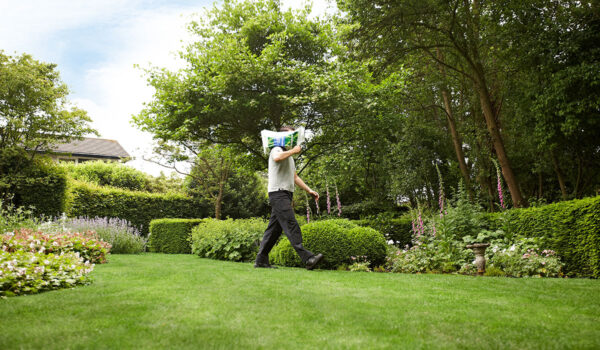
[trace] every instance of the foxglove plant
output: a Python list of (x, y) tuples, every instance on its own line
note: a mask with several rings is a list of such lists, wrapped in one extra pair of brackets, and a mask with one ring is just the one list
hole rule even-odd
[(327, 208), (327, 212), (329, 216), (331, 213), (331, 206), (330, 195), (329, 191), (328, 184), (326, 184), (326, 192), (327, 198), (326, 197)]
[(315, 197), (316, 210), (316, 214), (319, 215), (320, 215), (320, 209), (318, 200)]
[(338, 217), (342, 216), (341, 215), (342, 210), (341, 209), (341, 202), (339, 196), (337, 185), (336, 186), (336, 197), (338, 213)]
[(307, 210), (306, 208), (307, 223), (310, 223), (310, 208), (308, 198), (306, 198), (306, 206)]
[(436, 168), (438, 176), (439, 182), (439, 200), (440, 218), (443, 217), (444, 213), (445, 193), (444, 194), (443, 183), (443, 179), (441, 173), (437, 164), (436, 163)]
[(496, 168), (497, 176), (497, 189), (500, 201), (501, 206), (504, 210), (506, 208), (505, 205), (503, 195), (502, 185), (501, 178), (501, 174), (500, 169), (498, 164), (494, 159), (493, 161)]

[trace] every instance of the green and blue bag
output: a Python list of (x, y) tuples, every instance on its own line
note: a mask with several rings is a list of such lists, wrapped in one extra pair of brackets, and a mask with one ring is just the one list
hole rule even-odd
[(303, 127), (300, 127), (294, 131), (277, 132), (266, 130), (262, 130), (261, 134), (263, 146), (263, 150), (265, 154), (268, 154), (273, 147), (283, 147), (288, 150), (298, 145), (301, 145), (305, 140), (305, 131)]

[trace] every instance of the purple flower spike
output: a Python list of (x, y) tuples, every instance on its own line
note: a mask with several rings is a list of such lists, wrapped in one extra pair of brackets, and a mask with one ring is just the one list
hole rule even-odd
[(495, 162), (494, 162), (497, 172), (497, 188), (501, 206), (504, 210), (505, 209), (505, 205), (503, 195), (502, 185), (501, 178), (501, 174), (500, 169), (497, 163)]
[(308, 198), (306, 199), (307, 211), (307, 223), (310, 223), (310, 210)]

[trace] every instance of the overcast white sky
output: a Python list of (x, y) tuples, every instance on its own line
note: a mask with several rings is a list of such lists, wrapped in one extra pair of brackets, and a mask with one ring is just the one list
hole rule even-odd
[[(71, 90), (70, 100), (83, 109), (87, 110), (102, 138), (118, 140), (128, 153), (137, 159), (127, 164), (154, 175), (158, 175), (162, 169), (166, 173), (171, 173), (164, 168), (142, 160), (142, 155), (151, 155), (152, 141), (151, 135), (141, 132), (130, 124), (131, 116), (141, 110), (145, 101), (150, 101), (154, 89), (148, 87), (140, 69), (133, 68), (135, 63), (143, 67), (151, 65), (176, 69), (182, 65), (174, 55), (190, 38), (184, 26), (196, 14), (202, 14), (205, 8), (220, 2), (209, 0), (50, 0), (0, 0), (0, 49), (9, 55), (29, 53), (36, 59), (57, 64), (63, 80)], [(313, 0), (313, 14), (324, 14), (329, 5), (327, 0)], [(284, 7), (300, 8), (304, 1), (284, 0)]]

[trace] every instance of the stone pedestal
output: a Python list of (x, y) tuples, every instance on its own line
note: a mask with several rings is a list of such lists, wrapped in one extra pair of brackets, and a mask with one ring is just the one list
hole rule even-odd
[(481, 276), (485, 273), (485, 266), (486, 262), (485, 257), (485, 249), (491, 245), (488, 243), (476, 243), (474, 244), (467, 245), (467, 248), (472, 249), (475, 255), (475, 261), (477, 268), (477, 273), (480, 277)]

